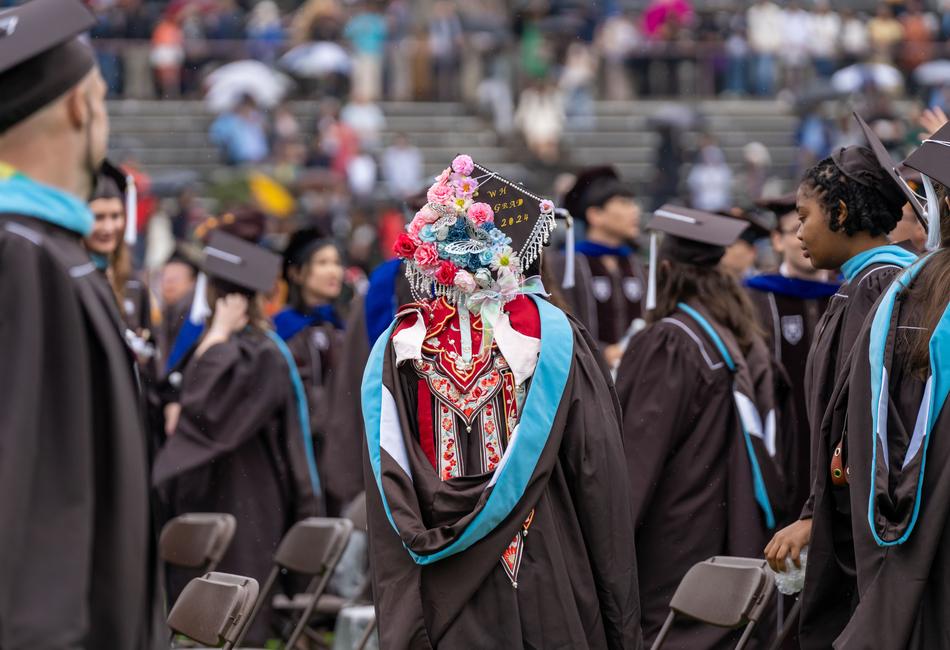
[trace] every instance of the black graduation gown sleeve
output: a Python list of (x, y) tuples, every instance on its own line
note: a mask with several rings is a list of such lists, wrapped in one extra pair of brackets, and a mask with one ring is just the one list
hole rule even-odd
[(31, 218), (1, 217), (0, 222), (0, 445), (0, 647), (4, 650), (86, 648), (149, 648), (162, 641), (157, 627), (147, 641), (150, 614), (159, 613), (155, 596), (155, 554), (150, 530), (145, 440), (131, 359), (120, 336), (112, 292), (94, 271), (76, 236)]

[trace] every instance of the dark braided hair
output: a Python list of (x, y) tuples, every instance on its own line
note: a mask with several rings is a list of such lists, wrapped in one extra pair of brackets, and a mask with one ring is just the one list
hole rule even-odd
[[(891, 232), (902, 218), (902, 205), (896, 205), (886, 199), (884, 195), (875, 188), (866, 186), (852, 180), (845, 176), (830, 157), (822, 160), (805, 172), (802, 183), (815, 190), (818, 201), (829, 216), (829, 228), (833, 231), (843, 230), (849, 236), (864, 230), (874, 237)], [(844, 219), (840, 218), (840, 205), (842, 201), (846, 207), (847, 213)]]

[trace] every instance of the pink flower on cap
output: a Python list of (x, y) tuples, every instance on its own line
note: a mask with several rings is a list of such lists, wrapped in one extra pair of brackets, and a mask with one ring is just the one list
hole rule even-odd
[(435, 245), (431, 243), (423, 243), (417, 247), (413, 256), (415, 263), (424, 269), (435, 267), (439, 262), (438, 251)]
[(553, 202), (547, 199), (543, 199), (539, 204), (539, 208), (542, 213), (549, 213), (554, 210), (554, 206)]
[(448, 183), (452, 170), (449, 166), (443, 170), (439, 176), (435, 177), (435, 185), (444, 185)]
[(468, 209), (468, 216), (471, 221), (477, 225), (480, 225), (485, 223), (494, 221), (494, 212), (490, 205), (482, 202), (475, 202)]
[(421, 219), (424, 223), (429, 224), (433, 223), (438, 220), (440, 216), (438, 212), (426, 205), (421, 208), (415, 215), (414, 219)]
[(464, 293), (471, 293), (475, 291), (478, 286), (474, 277), (472, 274), (465, 270), (459, 270), (455, 276), (454, 281), (455, 286)]
[(452, 170), (459, 174), (467, 176), (473, 172), (474, 168), (474, 164), (472, 158), (465, 154), (459, 154), (453, 161), (451, 166)]
[(409, 234), (415, 237), (418, 237), (419, 233), (424, 226), (428, 223), (417, 214), (412, 220), (407, 227), (407, 230)]
[(437, 183), (430, 187), (427, 193), (427, 202), (445, 205), (450, 205), (454, 197), (454, 193), (450, 185)]

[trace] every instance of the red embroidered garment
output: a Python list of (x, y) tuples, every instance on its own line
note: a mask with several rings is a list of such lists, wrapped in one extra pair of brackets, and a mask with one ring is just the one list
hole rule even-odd
[[(494, 340), (488, 353), (481, 354), (483, 327), (480, 317), (472, 313), (471, 324), (472, 360), (467, 363), (463, 360), (458, 308), (441, 299), (429, 304), (410, 305), (402, 309), (417, 308), (425, 321), (426, 331), (422, 349), (422, 358), (411, 362), (418, 378), (418, 402), (419, 443), (442, 480), (495, 471), (515, 432), (528, 381), (519, 387), (509, 366)], [(536, 339), (540, 336), (540, 323), (537, 310), (528, 298), (519, 297), (505, 305), (513, 330)], [(517, 588), (517, 576), (523, 555), (525, 538), (533, 516), (533, 512), (503, 554), (501, 562), (513, 585)], [(393, 335), (416, 324), (417, 317), (406, 317)]]

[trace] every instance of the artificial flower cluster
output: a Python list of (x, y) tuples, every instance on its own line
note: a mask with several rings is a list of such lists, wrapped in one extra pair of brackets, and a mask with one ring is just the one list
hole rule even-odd
[(495, 282), (495, 273), (500, 278), (508, 273), (518, 278), (522, 271), (519, 258), (511, 246), (512, 241), (494, 222), (494, 212), (490, 205), (475, 200), (478, 195), (478, 183), (472, 175), (475, 168), (472, 158), (464, 154), (456, 157), (450, 166), (440, 174), (427, 192), (427, 203), (415, 216), (394, 244), (394, 252), (397, 256), (414, 264), (422, 274), (440, 285), (455, 288), (464, 295), (491, 287)]

